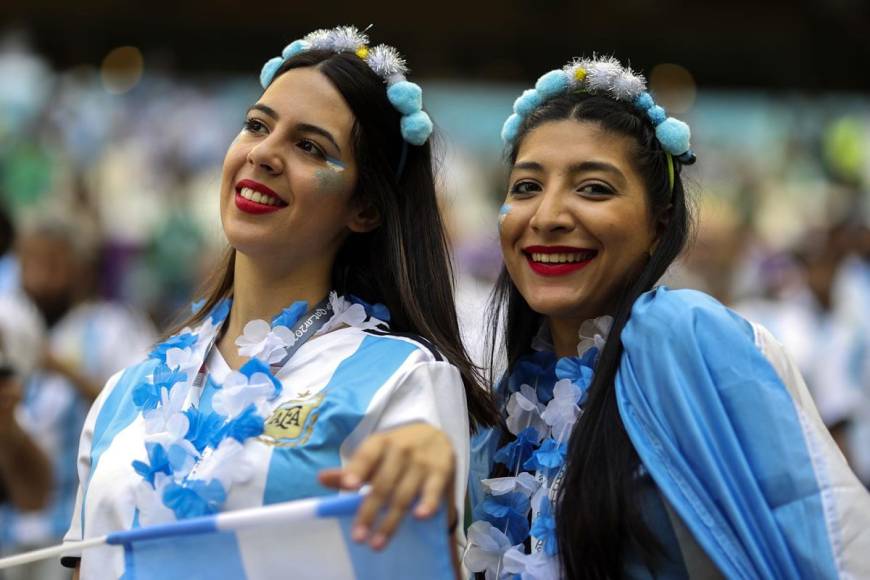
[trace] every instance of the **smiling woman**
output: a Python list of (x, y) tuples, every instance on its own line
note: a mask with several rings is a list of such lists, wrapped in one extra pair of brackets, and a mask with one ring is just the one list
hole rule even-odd
[[(460, 342), (452, 296), (450, 265), (435, 193), (429, 134), (433, 125), (422, 108), (420, 88), (404, 79), (404, 63), (392, 47), (368, 47), (366, 37), (350, 27), (310, 33), (267, 63), (260, 78), (265, 90), (249, 110), (225, 157), (220, 192), (221, 220), (230, 247), (225, 264), (192, 315), (143, 362), (113, 377), (91, 409), (82, 435), (79, 461), (80, 493), (67, 541), (140, 526), (330, 493), (370, 483), (371, 489), (361, 507), (352, 537), (382, 549), (416, 497), (415, 516), (429, 517), (447, 497), (453, 523), (461, 520), (467, 479), (469, 434), (475, 426), (493, 424), (497, 416)], [(87, 578), (118, 577), (124, 572), (123, 553), (97, 550), (64, 559)], [(436, 434), (420, 428), (424, 423), (440, 428)]]
[(687, 242), (690, 217), (681, 176), (683, 165), (694, 162), (687, 125), (668, 117), (645, 90), (644, 80), (612, 59), (579, 59), (546, 74), (517, 100), (502, 134), (509, 147), (510, 178), (499, 222), (505, 268), (495, 292), (494, 337), (501, 324), (508, 369), (497, 389), (504, 417), (503, 427), (482, 433), (473, 443), (471, 495), (474, 508), (464, 565), (491, 578), (810, 578), (864, 577), (870, 574), (870, 499), (827, 432), (794, 365), (770, 334), (702, 293), (655, 286)]

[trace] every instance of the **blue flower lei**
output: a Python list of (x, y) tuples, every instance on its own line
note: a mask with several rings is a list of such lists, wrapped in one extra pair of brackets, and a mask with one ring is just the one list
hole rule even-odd
[[(230, 374), (213, 399), (213, 411), (206, 412), (194, 407), (183, 409), (184, 401), (200, 369), (202, 360), (230, 310), (230, 301), (226, 299), (216, 305), (196, 332), (187, 329), (156, 346), (148, 356), (157, 363), (152, 373), (132, 389), (133, 402), (145, 418), (146, 442), (146, 459), (132, 461), (133, 470), (144, 479), (137, 493), (137, 506), (141, 511), (162, 512), (162, 518), (182, 519), (216, 513), (223, 506), (233, 482), (240, 479), (239, 454), (245, 441), (263, 434), (267, 404), (281, 395), (283, 388), (268, 364), (274, 352), (281, 352), (295, 343), (291, 329), (308, 310), (307, 302), (297, 301), (274, 318), (270, 324), (260, 320), (245, 326), (245, 334), (236, 341), (252, 358), (236, 372)], [(365, 324), (376, 325), (389, 319), (389, 311), (381, 304), (370, 305), (355, 296), (347, 300), (334, 294), (329, 297), (334, 313), (329, 323)], [(194, 312), (203, 306), (195, 303)]]
[[(609, 319), (603, 318), (588, 322), (600, 332), (594, 337), (585, 338), (578, 347), (578, 356), (557, 358), (552, 351), (537, 351), (520, 358), (511, 373), (502, 383), (507, 399), (507, 425), (515, 437), (495, 452), (492, 462), (504, 465), (513, 476), (483, 481), (486, 491), (483, 499), (473, 510), (473, 519), (488, 524), (485, 528), (492, 537), (484, 546), (469, 542), (468, 550), (492, 551), (492, 546), (506, 546), (497, 539), (506, 537), (513, 549), (523, 552), (526, 539), (536, 539), (536, 545), (532, 545), (532, 554), (542, 551), (546, 558), (557, 558), (554, 507), (550, 492), (559, 477), (566, 459), (568, 437), (586, 399), (594, 374), (594, 368), (610, 324)], [(469, 558), (474, 561), (484, 561), (484, 558)], [(498, 555), (502, 559), (508, 548)]]

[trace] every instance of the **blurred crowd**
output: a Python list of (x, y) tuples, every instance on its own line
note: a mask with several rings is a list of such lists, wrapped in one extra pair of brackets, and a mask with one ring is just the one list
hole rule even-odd
[[(58, 542), (68, 526), (76, 491), (76, 448), (85, 413), (110, 375), (144, 355), (163, 329), (190, 303), (224, 246), (217, 210), (220, 163), (226, 147), (241, 127), (244, 110), (258, 96), (255, 75), (243, 78), (188, 77), (147, 69), (134, 88), (119, 95), (108, 89), (102, 71), (92, 66), (56, 72), (16, 34), (0, 36), (0, 78), (16, 80), (0, 84), (0, 380), (0, 553), (7, 554)], [(692, 124), (699, 162), (688, 175), (695, 191), (698, 219), (693, 247), (665, 283), (705, 290), (772, 331), (799, 365), (823, 417), (858, 474), (870, 483), (870, 97), (766, 95), (701, 91), (680, 115)], [(505, 188), (497, 130), (520, 87), (441, 81), (426, 83), (427, 105), (441, 129), (443, 206), (456, 252), (458, 304), (464, 335), (474, 356), (483, 363), (484, 322), (481, 314), (500, 263), (494, 220)], [(64, 577), (54, 568), (33, 577)]]

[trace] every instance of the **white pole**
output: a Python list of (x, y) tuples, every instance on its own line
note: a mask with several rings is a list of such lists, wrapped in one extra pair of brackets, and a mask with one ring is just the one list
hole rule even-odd
[(75, 552), (85, 549), (106, 544), (106, 536), (103, 536), (77, 542), (69, 542), (59, 545), (36, 550), (0, 559), (0, 569), (4, 569), (49, 558), (63, 555), (64, 553)]

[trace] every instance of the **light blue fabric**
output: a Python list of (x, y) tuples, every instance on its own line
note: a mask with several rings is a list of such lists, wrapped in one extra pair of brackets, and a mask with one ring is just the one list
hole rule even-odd
[(356, 580), (379, 580), (389, 578), (412, 578), (416, 580), (449, 580), (455, 578), (449, 556), (447, 525), (446, 511), (442, 508), (432, 519), (420, 520), (412, 517), (406, 519), (383, 553), (374, 551), (366, 544), (361, 544), (352, 540), (351, 535), (353, 521), (352, 517), (343, 517), (339, 519), (346, 549), (352, 564)]
[(385, 337), (367, 335), (353, 354), (341, 362), (324, 390), (325, 398), (318, 408), (309, 415), (307, 428), (311, 428), (311, 435), (304, 444), (296, 446), (276, 446), (271, 456), (263, 500), (264, 505), (308, 497), (327, 495), (336, 492), (317, 483), (317, 474), (320, 470), (340, 465), (339, 447), (364, 417), (373, 396), (417, 347), (412, 343)]
[(234, 532), (221, 532), (204, 535), (194, 535), (178, 537), (143, 540), (125, 546), (125, 573), (122, 580), (148, 580), (152, 579), (171, 580), (186, 580), (198, 578), (222, 578), (245, 579), (246, 575), (241, 552)]
[(654, 482), (644, 474), (639, 495), (642, 516), (649, 529), (659, 544), (659, 549), (655, 554), (652, 571), (644, 560), (639, 546), (629, 543), (624, 557), (623, 574), (626, 580), (685, 580), (689, 577), (678, 540), (664, 504)]
[(698, 542), (728, 578), (837, 578), (837, 573), (819, 491), (819, 474), (815, 474), (792, 398), (777, 373), (755, 345), (752, 327), (743, 319), (708, 296), (695, 291), (660, 288), (638, 298), (621, 339), (625, 348), (616, 381), (617, 400), (624, 425), (645, 467)]
[[(123, 543), (125, 550), (124, 562), (125, 566), (124, 580), (184, 580), (206, 578), (246, 579), (250, 577), (263, 578), (265, 573), (274, 578), (307, 578), (328, 577), (317, 572), (323, 569), (326, 559), (344, 561), (357, 580), (380, 580), (386, 578), (413, 578), (417, 580), (448, 580), (454, 578), (449, 553), (446, 510), (442, 509), (432, 517), (426, 519), (406, 518), (385, 549), (376, 551), (351, 539), (351, 530), (360, 496), (345, 496), (329, 502), (327, 509), (317, 509), (318, 515), (311, 514), (310, 520), (290, 521), (280, 527), (246, 528), (247, 542), (240, 542), (235, 531), (216, 531), (216, 517), (208, 517), (118, 533), (110, 536), (110, 544)], [(329, 519), (335, 527), (337, 544), (317, 544), (317, 538), (323, 539), (323, 526)], [(275, 551), (274, 535), (277, 529), (289, 550)], [(246, 564), (256, 563), (259, 575), (253, 575)], [(315, 525), (317, 530), (312, 536), (309, 532)], [(268, 543), (259, 540), (270, 536)], [(261, 548), (272, 552), (258, 552)]]
[[(96, 420), (90, 453), (90, 468), (89, 473), (93, 476), (102, 455), (110, 445), (115, 436), (132, 422), (140, 412), (133, 400), (132, 395), (134, 388), (150, 374), (160, 362), (150, 358), (145, 361), (124, 371), (115, 387), (109, 395), (100, 410)], [(81, 513), (84, 514), (90, 480), (82, 482), (82, 502)], [(85, 518), (81, 517), (82, 538), (86, 537), (84, 526)]]

